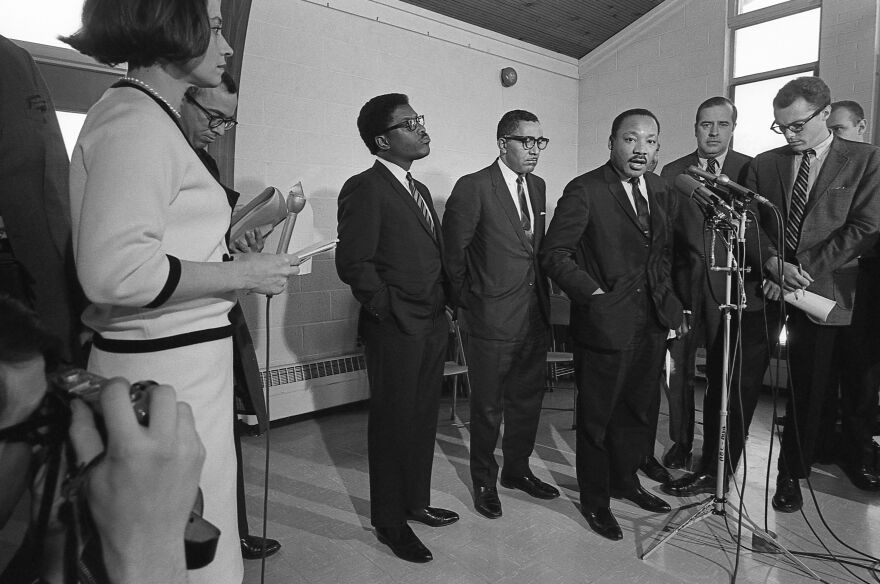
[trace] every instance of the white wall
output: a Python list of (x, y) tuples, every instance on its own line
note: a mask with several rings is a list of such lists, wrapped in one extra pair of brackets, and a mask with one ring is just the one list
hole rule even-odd
[(607, 143), (612, 119), (628, 108), (641, 107), (651, 110), (659, 119), (661, 126), (660, 169), (663, 164), (694, 150), (693, 122), (696, 106), (707, 98), (716, 95), (726, 95), (725, 52), (727, 0), (667, 0), (580, 60), (579, 116), (580, 120), (578, 167), (580, 172), (591, 170), (607, 161), (609, 154)]
[[(551, 206), (577, 169), (578, 85), (577, 61), (392, 0), (342, 0), (318, 3), (306, 0), (258, 0), (253, 3), (243, 60), (236, 148), (236, 189), (243, 193), (243, 203), (269, 183), (285, 189), (301, 177), (314, 210), (316, 230), (329, 237), (336, 233), (336, 198), (344, 180), (372, 165), (373, 160), (357, 134), (356, 119), (359, 109), (370, 98), (385, 92), (407, 93), (415, 110), (424, 115), (432, 140), (430, 157), (415, 163), (411, 172), (429, 187), (440, 212), (457, 178), (486, 166), (496, 157), (495, 128), (502, 113), (511, 109), (526, 109), (536, 113), (551, 144), (543, 153), (536, 173), (546, 178)], [(330, 254), (314, 261), (313, 274), (292, 280), (291, 292), (273, 299), (271, 366), (315, 358), (344, 354), (355, 350), (357, 307), (347, 287), (337, 279)], [(264, 318), (262, 297), (250, 296), (243, 299), (261, 362), (264, 358)], [(501, 68), (512, 65), (520, 75), (517, 85), (504, 89), (498, 80)]]

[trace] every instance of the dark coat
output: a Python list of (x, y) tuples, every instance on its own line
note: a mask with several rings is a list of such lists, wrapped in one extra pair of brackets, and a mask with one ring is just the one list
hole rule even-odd
[[(649, 294), (661, 325), (673, 329), (681, 325), (682, 305), (674, 293), (671, 276), (673, 226), (678, 206), (678, 197), (668, 190), (665, 181), (653, 173), (645, 174), (651, 219), (651, 237), (647, 238), (639, 226), (638, 219), (617, 174), (609, 162), (572, 180), (566, 187), (557, 207), (540, 252), (541, 263), (549, 277), (556, 281), (572, 300), (571, 333), (575, 341), (597, 349), (617, 350), (627, 346), (639, 331), (636, 317), (644, 301), (641, 294)], [(599, 295), (592, 295), (599, 287), (606, 293)]]

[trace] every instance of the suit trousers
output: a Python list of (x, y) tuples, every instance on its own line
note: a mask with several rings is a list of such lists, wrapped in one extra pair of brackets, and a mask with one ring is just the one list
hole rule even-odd
[(243, 461), (241, 443), (241, 434), (242, 430), (240, 421), (235, 414), (233, 422), (235, 452), (237, 465), (236, 472), (236, 491), (237, 503), (238, 535), (240, 539), (249, 536), (249, 529), (246, 508), (246, 499), (244, 483)]
[[(770, 361), (771, 351), (775, 348), (780, 329), (778, 308), (776, 304), (767, 304), (765, 321), (765, 311), (742, 311), (741, 322), (737, 322), (736, 312), (732, 315), (729, 366), (729, 395), (728, 402), (726, 466), (728, 476), (736, 469), (743, 451), (744, 443), (763, 385), (764, 376)], [(717, 463), (722, 380), (723, 338), (723, 326), (718, 332), (707, 358), (707, 387), (703, 405), (703, 438), (701, 470), (713, 474), (717, 474)]]
[(576, 444), (576, 469), (582, 507), (586, 512), (609, 506), (611, 495), (631, 492), (640, 486), (635, 473), (644, 456), (653, 450), (655, 423), (651, 418), (656, 416), (660, 397), (659, 378), (662, 369), (667, 331), (656, 320), (652, 307), (647, 306), (642, 323), (628, 346), (617, 351), (601, 350), (576, 343), (574, 349), (575, 376), (578, 389)]
[(404, 524), (406, 511), (427, 507), (430, 503), (430, 487), (444, 359), (448, 340), (448, 324), (444, 313), (440, 312), (433, 319), (432, 325), (427, 332), (414, 335), (403, 333), (398, 327), (392, 314), (380, 322), (362, 315), (361, 328), (365, 344), (365, 356), (370, 389), (368, 421), (368, 453), (372, 526), (395, 527)]
[(548, 326), (539, 307), (537, 294), (532, 294), (528, 308), (528, 325), (520, 338), (512, 341), (486, 339), (479, 337), (480, 331), (474, 331), (467, 338), (467, 354), (470, 380), (472, 384), (470, 402), (470, 470), (474, 486), (495, 486), (497, 479), (499, 466), (494, 454), (503, 417), (504, 431), (502, 442), (503, 464), (502, 476), (511, 477), (523, 476), (529, 473), (529, 460), (534, 448), (544, 391), (544, 379), (546, 368), (546, 355), (549, 342)]
[[(693, 303), (692, 328), (685, 334), (669, 343), (669, 361), (668, 382), (665, 386), (667, 399), (669, 406), (669, 436), (672, 442), (691, 448), (694, 436), (695, 406), (694, 388), (696, 371), (695, 358), (697, 349), (703, 344), (710, 351), (715, 340), (719, 338), (721, 315), (718, 302), (713, 298), (708, 286), (695, 287), (698, 291)], [(700, 276), (701, 281), (705, 281), (705, 276), (701, 271)]]
[(786, 418), (778, 467), (780, 473), (791, 478), (803, 478), (808, 476), (813, 459), (827, 393), (836, 390), (838, 376), (835, 371), (834, 354), (836, 344), (849, 327), (827, 326), (815, 324), (800, 310), (791, 307), (787, 324), (788, 334), (788, 355), (790, 374), (789, 385), (790, 394), (786, 410)]

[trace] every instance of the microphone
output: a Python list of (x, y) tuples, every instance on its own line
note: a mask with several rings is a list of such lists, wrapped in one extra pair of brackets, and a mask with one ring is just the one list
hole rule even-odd
[(686, 172), (691, 175), (701, 178), (706, 181), (713, 183), (717, 182), (717, 177), (713, 174), (705, 171), (701, 169), (695, 165), (691, 165), (687, 168)]
[(734, 192), (747, 199), (753, 199), (759, 203), (766, 206), (775, 208), (776, 206), (766, 198), (731, 180), (728, 176), (722, 174), (717, 177), (717, 184), (727, 187), (729, 190)]
[(306, 198), (300, 182), (298, 182), (291, 190), (288, 195), (286, 202), (288, 216), (286, 217), (276, 253), (280, 254), (287, 252), (297, 218), (298, 213), (302, 211), (306, 203)]
[(737, 212), (733, 209), (716, 194), (698, 181), (687, 174), (679, 174), (675, 180), (675, 187), (688, 194), (688, 197), (703, 207), (712, 207), (714, 212), (715, 207), (721, 208), (719, 213), (729, 220), (735, 219)]

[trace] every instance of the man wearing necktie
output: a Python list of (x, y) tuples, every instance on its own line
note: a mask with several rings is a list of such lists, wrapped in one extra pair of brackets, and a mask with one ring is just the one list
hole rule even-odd
[(541, 264), (572, 300), (571, 333), (574, 340), (575, 375), (579, 393), (577, 406), (576, 465), (582, 513), (593, 530), (611, 540), (622, 539), (622, 531), (610, 509), (610, 497), (622, 498), (652, 513), (669, 512), (669, 505), (640, 486), (636, 471), (641, 461), (653, 449), (655, 421), (660, 399), (659, 380), (668, 332), (682, 323), (682, 306), (672, 289), (671, 262), (673, 227), (679, 200), (660, 177), (646, 170), (659, 144), (659, 122), (649, 110), (637, 109), (621, 112), (612, 124), (609, 146), (611, 155), (608, 163), (572, 180), (565, 188), (540, 251)]
[(413, 521), (437, 528), (458, 521), (457, 513), (430, 506), (430, 482), (448, 327), (445, 314), (447, 281), (444, 268), (441, 231), (428, 188), (410, 175), (411, 164), (429, 155), (431, 142), (424, 125), (424, 116), (417, 115), (403, 94), (387, 94), (370, 99), (361, 109), (357, 122), (360, 136), (376, 160), (371, 168), (346, 180), (338, 199), (338, 245), (336, 251), (336, 266), (340, 279), (349, 285), (360, 304), (359, 334), (364, 342), (370, 393), (367, 441), (370, 485), (371, 522), (379, 540), (404, 560), (422, 563), (433, 557), (406, 522)]
[(489, 518), (501, 517), (502, 511), (496, 488), (499, 467), (494, 455), (503, 417), (505, 428), (502, 441), (503, 463), (500, 480), (503, 487), (518, 489), (543, 500), (558, 497), (560, 491), (536, 477), (528, 464), (534, 447), (544, 389), (544, 376), (549, 338), (549, 307), (548, 284), (536, 258), (544, 235), (545, 207), (545, 182), (533, 173), (541, 151), (549, 144), (536, 115), (518, 109), (505, 113), (497, 125), (498, 158), (488, 167), (458, 180), (446, 205), (443, 226), (447, 264), (462, 328), (468, 334), (467, 353), (471, 384), (470, 415), (470, 466), (476, 511)]
[[(685, 318), (690, 320), (689, 330), (669, 344), (669, 363), (667, 393), (669, 408), (669, 436), (673, 444), (662, 460), (665, 466), (678, 469), (686, 467), (691, 453), (694, 434), (695, 403), (694, 398), (695, 357), (698, 346), (706, 346), (708, 356), (707, 391), (703, 408), (704, 432), (701, 466), (695, 477), (702, 477), (698, 487), (692, 487), (695, 479), (687, 481), (687, 486), (700, 490), (686, 493), (714, 492), (717, 445), (717, 421), (720, 399), (721, 373), (720, 360), (713, 357), (723, 344), (720, 305), (724, 302), (725, 272), (710, 270), (710, 255), (713, 240), (711, 232), (707, 230), (704, 213), (686, 192), (679, 191), (680, 210), (675, 225), (675, 249), (673, 265), (673, 277), (677, 293), (685, 308)], [(697, 150), (664, 166), (660, 174), (672, 188), (677, 176), (686, 172), (688, 167), (695, 166), (713, 175), (723, 174), (743, 185), (751, 157), (729, 149), (737, 118), (737, 107), (726, 97), (717, 96), (706, 100), (698, 106), (694, 128)], [(760, 390), (766, 362), (760, 360), (767, 355), (766, 347), (757, 349), (758, 373), (747, 375), (755, 358), (743, 359), (744, 385)], [(717, 267), (725, 264), (727, 251), (720, 236), (715, 238), (714, 256)], [(763, 336), (763, 320), (760, 313), (760, 304), (754, 302), (747, 305), (753, 312), (743, 315), (744, 322), (748, 317), (757, 318)], [(760, 284), (759, 270), (755, 269), (747, 275), (753, 288)], [(663, 487), (665, 492), (678, 495), (683, 493)], [(730, 198), (726, 192), (717, 189), (722, 198)], [(731, 432), (737, 432), (737, 425), (731, 422)], [(749, 234), (753, 239), (756, 235), (753, 227)], [(738, 372), (738, 365), (730, 369)]]
[[(763, 290), (768, 300), (778, 300), (786, 293), (804, 289), (837, 302), (825, 322), (788, 305), (788, 347), (790, 399), (787, 408), (773, 506), (777, 511), (794, 512), (803, 506), (799, 480), (808, 476), (813, 460), (819, 423), (827, 392), (836, 390), (837, 377), (833, 371), (834, 346), (851, 321), (858, 267), (857, 258), (875, 243), (880, 227), (880, 151), (876, 146), (836, 138), (825, 125), (830, 112), (831, 94), (826, 84), (818, 77), (801, 77), (786, 83), (773, 100), (774, 123), (771, 129), (784, 135), (789, 145), (759, 154), (751, 164), (746, 186), (763, 195), (778, 207), (785, 222), (779, 227), (771, 208), (759, 207), (760, 241), (760, 256), (766, 279)], [(781, 226), (782, 242), (775, 237)], [(749, 251), (756, 255), (756, 246), (749, 246)]]

